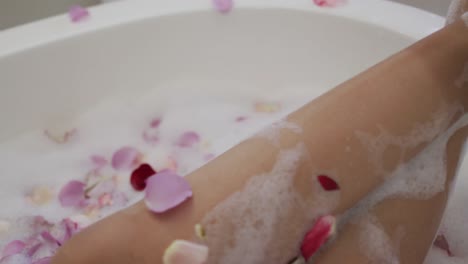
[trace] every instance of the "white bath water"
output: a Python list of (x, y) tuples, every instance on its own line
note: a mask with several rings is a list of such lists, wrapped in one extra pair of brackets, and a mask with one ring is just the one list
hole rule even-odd
[[(184, 176), (245, 138), (254, 134), (266, 125), (278, 120), (311, 99), (317, 96), (316, 90), (309, 87), (287, 87), (259, 95), (258, 90), (244, 89), (240, 92), (227, 94), (219, 91), (205, 91), (201, 93), (191, 89), (183, 92), (168, 89), (164, 94), (155, 91), (139, 96), (122, 95), (109, 98), (75, 118), (57, 126), (46, 126), (11, 139), (0, 144), (0, 200), (2, 206), (0, 212), (0, 250), (13, 240), (19, 240), (25, 244), (21, 254), (4, 258), (0, 263), (26, 263), (50, 256), (56, 249), (56, 245), (46, 245), (51, 243), (46, 236), (41, 235), (45, 230), (56, 238), (63, 237), (63, 219), (68, 219), (82, 228), (115, 211), (142, 199), (142, 194), (133, 190), (129, 182), (130, 174), (133, 168), (117, 169), (111, 165), (112, 154), (124, 146), (132, 147), (142, 154), (137, 162), (150, 164), (155, 170), (172, 169)], [(468, 228), (466, 224), (468, 213), (461, 209), (468, 198), (462, 187), (457, 187), (441, 230), (446, 238), (454, 256), (449, 257), (445, 251), (435, 247), (430, 252), (426, 264), (461, 263), (468, 261)], [(57, 198), (61, 188), (72, 180), (79, 181), (87, 185), (89, 204), (63, 207)], [(200, 138), (193, 145), (183, 147), (177, 142), (185, 132), (195, 132)], [(62, 138), (67, 131), (70, 135), (66, 140)], [(96, 156), (100, 161), (100, 165), (96, 165)], [(33, 246), (41, 244), (38, 249)]]

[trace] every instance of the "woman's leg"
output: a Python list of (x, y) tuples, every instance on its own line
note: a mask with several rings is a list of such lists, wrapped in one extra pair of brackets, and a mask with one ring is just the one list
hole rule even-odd
[[(208, 263), (285, 263), (299, 253), (299, 245), (305, 233), (320, 214), (338, 215), (344, 212), (381, 184), (402, 163), (409, 161), (431, 142), (446, 131), (463, 114), (468, 103), (468, 89), (461, 89), (453, 84), (459, 77), (468, 58), (468, 33), (463, 23), (456, 23), (392, 57), (308, 104), (289, 116), (287, 120), (238, 145), (210, 163), (187, 176), (194, 192), (193, 199), (168, 213), (157, 215), (148, 211), (142, 202), (97, 223), (71, 239), (59, 252), (52, 264), (95, 263), (160, 263), (165, 249), (175, 239), (194, 240), (194, 224), (202, 223), (207, 233), (205, 241), (211, 251)], [(317, 176), (325, 173), (339, 184), (341, 190), (330, 192), (324, 191), (318, 183)]]

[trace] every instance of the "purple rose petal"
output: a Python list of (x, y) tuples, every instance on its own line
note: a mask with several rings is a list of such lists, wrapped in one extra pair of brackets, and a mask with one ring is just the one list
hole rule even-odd
[(178, 147), (182, 147), (186, 148), (191, 147), (196, 144), (199, 143), (200, 139), (200, 136), (195, 132), (191, 131), (187, 131), (180, 136), (177, 142)]
[(192, 196), (192, 191), (188, 182), (182, 177), (168, 170), (164, 170), (147, 179), (147, 185), (145, 191), (145, 202), (149, 210), (156, 213), (162, 213), (177, 206)]
[(17, 254), (22, 252), (26, 245), (23, 241), (17, 240), (13, 240), (15, 241), (12, 241), (5, 246), (2, 252), (2, 258), (3, 258)]
[(78, 22), (82, 21), (88, 17), (89, 17), (89, 13), (87, 9), (77, 5), (70, 7), (69, 12), (69, 16), (71, 21), (75, 23)]
[(47, 231), (43, 231), (42, 233), (41, 231), (41, 236), (45, 241), (55, 244), (59, 245), (61, 244), (51, 233)]
[(213, 0), (213, 4), (216, 10), (222, 13), (226, 13), (230, 12), (233, 7), (233, 0)]
[(141, 154), (137, 149), (132, 147), (127, 146), (119, 149), (113, 154), (111, 163), (113, 168), (117, 170), (130, 170), (134, 168), (137, 164), (139, 160)]
[(60, 224), (62, 225), (64, 229), (64, 233), (63, 237), (60, 242), (62, 244), (69, 240), (72, 236), (78, 232), (79, 232), (78, 224), (68, 218), (64, 218)]
[(77, 206), (85, 199), (85, 194), (84, 196), (85, 188), (85, 184), (79, 181), (71, 180), (73, 181), (68, 182), (61, 190), (59, 194), (59, 200), (62, 206), (66, 207)]
[(50, 264), (52, 259), (52, 257), (46, 257), (39, 259), (34, 261), (34, 262), (31, 263), (33, 264)]

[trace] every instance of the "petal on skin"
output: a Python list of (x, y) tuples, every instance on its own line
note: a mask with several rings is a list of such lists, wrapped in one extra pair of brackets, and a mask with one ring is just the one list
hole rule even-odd
[(192, 190), (188, 182), (182, 177), (169, 170), (164, 170), (147, 179), (145, 193), (145, 202), (149, 210), (156, 213), (162, 213), (177, 206), (192, 196)]
[(318, 218), (313, 227), (308, 231), (303, 240), (301, 244), (301, 251), (302, 255), (307, 262), (316, 252), (335, 234), (336, 228), (336, 218), (331, 215), (327, 215)]
[(163, 264), (188, 264), (186, 263), (194, 264), (203, 264), (207, 260), (208, 254), (208, 247), (204, 245), (197, 244), (192, 242), (181, 240), (175, 240), (166, 250), (163, 257)]
[(78, 206), (85, 198), (85, 187), (86, 185), (82, 182), (73, 180), (69, 182), (61, 189), (61, 190), (59, 194), (59, 200), (62, 206), (66, 207), (73, 206)]
[(323, 189), (327, 191), (333, 191), (338, 190), (340, 189), (338, 184), (337, 184), (335, 180), (334, 180), (328, 176), (324, 175), (318, 175), (317, 178)]
[(111, 163), (113, 168), (117, 170), (129, 170), (134, 168), (139, 162), (140, 156), (141, 158), (141, 153), (135, 148), (127, 146), (126, 146), (119, 149), (113, 154)]

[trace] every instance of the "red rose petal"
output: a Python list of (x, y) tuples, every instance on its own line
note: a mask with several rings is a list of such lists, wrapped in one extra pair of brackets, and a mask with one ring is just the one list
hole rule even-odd
[(334, 216), (329, 215), (323, 216), (318, 218), (311, 230), (308, 231), (303, 240), (301, 244), (301, 253), (307, 262), (311, 256), (312, 257), (320, 248), (324, 244), (334, 235), (335, 231), (336, 220)]
[(447, 252), (448, 256), (452, 257), (453, 255), (450, 249), (450, 247), (448, 242), (445, 236), (441, 234), (439, 234), (436, 238), (433, 244), (434, 246)]
[(338, 183), (337, 185), (336, 181), (325, 175), (318, 175), (317, 178), (323, 189), (327, 191), (333, 191), (338, 190), (340, 189)]
[(145, 163), (146, 164), (141, 164), (138, 168), (133, 171), (131, 175), (130, 182), (132, 186), (135, 190), (140, 191), (144, 190), (146, 187), (146, 180), (150, 177), (157, 173), (156, 172), (150, 165)]

